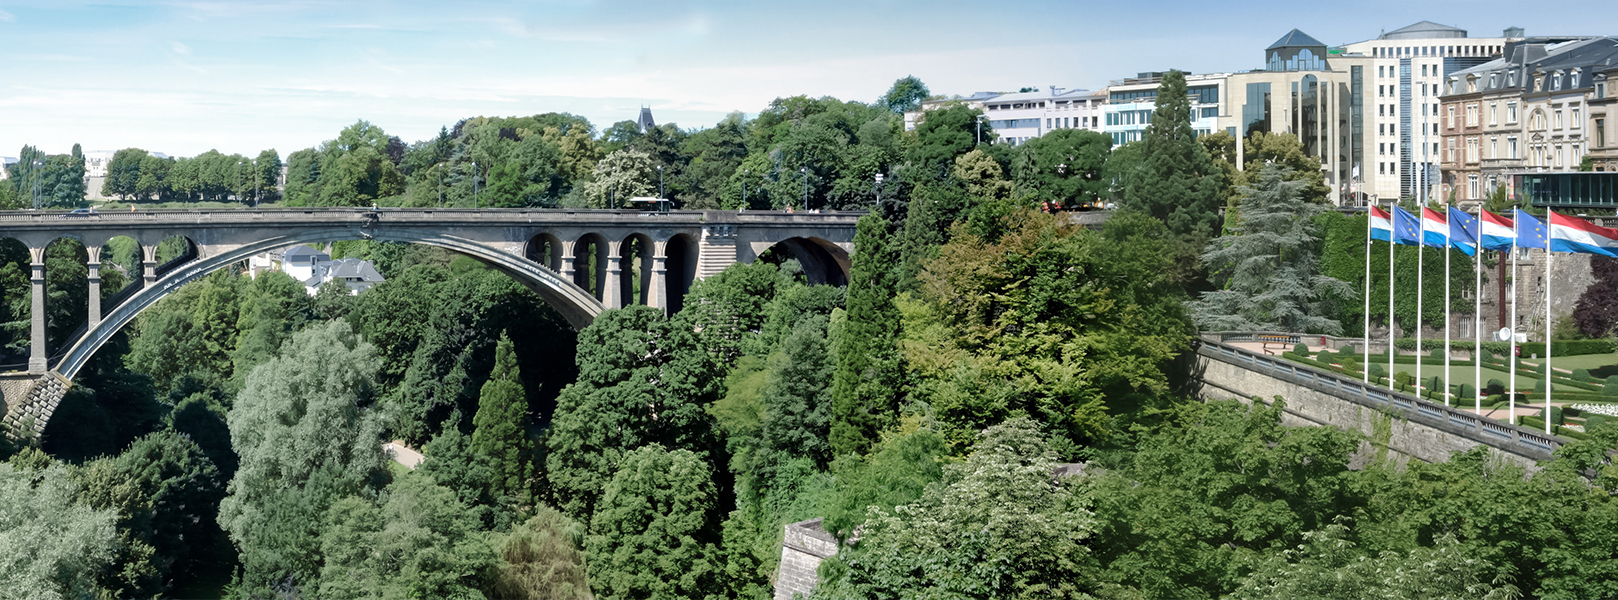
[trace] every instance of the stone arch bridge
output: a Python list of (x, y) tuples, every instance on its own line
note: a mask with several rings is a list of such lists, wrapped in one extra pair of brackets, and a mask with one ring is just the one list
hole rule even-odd
[[(30, 250), (32, 319), (28, 371), (0, 374), (0, 392), (5, 404), (3, 424), (10, 437), (41, 432), (75, 375), (107, 340), (134, 317), (185, 283), (267, 251), (298, 245), (362, 239), (423, 244), (453, 250), (489, 264), (535, 291), (575, 327), (582, 328), (604, 309), (640, 304), (676, 311), (693, 280), (716, 273), (734, 262), (751, 262), (772, 249), (799, 260), (812, 283), (846, 284), (858, 213), (811, 213), (692, 211), (654, 213), (620, 210), (523, 209), (267, 208), (207, 210), (156, 210), (75, 215), (45, 211), (0, 211), (0, 237), (19, 241)], [(51, 353), (46, 351), (45, 249), (63, 237), (77, 239), (88, 251), (88, 323)], [(103, 302), (100, 287), (101, 250), (108, 241), (121, 235), (133, 239), (140, 249), (140, 272), (124, 290)], [(159, 265), (159, 243), (181, 238), (186, 251)]]

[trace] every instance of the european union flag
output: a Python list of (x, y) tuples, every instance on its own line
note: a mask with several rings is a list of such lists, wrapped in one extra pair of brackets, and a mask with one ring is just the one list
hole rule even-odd
[(1448, 222), (1450, 229), (1449, 240), (1452, 246), (1462, 251), (1469, 256), (1474, 255), (1477, 249), (1479, 233), (1479, 222), (1478, 218), (1463, 212), (1453, 207), (1448, 208)]
[(1514, 218), (1516, 226), (1516, 248), (1548, 249), (1548, 230), (1544, 222), (1521, 210), (1514, 210)]
[(1423, 238), (1422, 226), (1420, 218), (1400, 207), (1394, 206), (1394, 243), (1401, 245), (1420, 246)]

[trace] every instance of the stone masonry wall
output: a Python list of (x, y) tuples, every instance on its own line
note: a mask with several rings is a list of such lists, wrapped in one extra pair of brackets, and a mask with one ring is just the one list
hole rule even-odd
[[(1286, 401), (1285, 425), (1335, 426), (1345, 430), (1358, 431), (1373, 439), (1378, 435), (1378, 426), (1382, 427), (1388, 449), (1398, 455), (1395, 460), (1413, 458), (1427, 462), (1447, 461), (1452, 452), (1467, 450), (1481, 443), (1462, 435), (1405, 419), (1341, 398), (1221, 361), (1203, 358), (1203, 397), (1220, 399), (1249, 399), (1255, 396), (1266, 402), (1278, 395)], [(1538, 457), (1491, 447), (1491, 453), (1506, 461), (1533, 468)], [(1371, 449), (1362, 447), (1362, 454)]]
[(53, 371), (46, 375), (35, 380), (33, 386), (20, 401), (14, 403), (9, 395), (12, 390), (6, 389), (7, 410), (2, 425), (8, 438), (15, 440), (41, 435), (50, 417), (72, 384)]
[(818, 582), (818, 568), (822, 561), (835, 555), (838, 548), (836, 538), (822, 528), (821, 518), (786, 525), (781, 562), (777, 572), (774, 591), (774, 600), (792, 600), (795, 594), (809, 595)]

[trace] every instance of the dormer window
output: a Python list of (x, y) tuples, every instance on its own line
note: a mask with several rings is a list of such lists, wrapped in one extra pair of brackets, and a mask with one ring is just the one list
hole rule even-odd
[(1507, 77), (1508, 81), (1507, 86), (1510, 87), (1517, 87), (1517, 73), (1514, 71), (1509, 72)]
[(1498, 86), (1498, 73), (1492, 73), (1489, 75), (1488, 88), (1493, 89)]
[(1571, 73), (1569, 81), (1569, 89), (1576, 89), (1580, 87), (1580, 69), (1573, 69)]
[(1544, 75), (1539, 75), (1534, 78), (1533, 91), (1538, 92), (1543, 91), (1544, 83)]
[(1604, 98), (1606, 95), (1606, 83), (1604, 79), (1599, 78), (1595, 81), (1594, 98)]
[(1558, 71), (1553, 74), (1552, 81), (1552, 91), (1558, 91), (1562, 89), (1563, 79), (1563, 72)]
[(1475, 76), (1469, 76), (1466, 83), (1467, 85), (1467, 93), (1475, 93), (1477, 90), (1477, 80)]

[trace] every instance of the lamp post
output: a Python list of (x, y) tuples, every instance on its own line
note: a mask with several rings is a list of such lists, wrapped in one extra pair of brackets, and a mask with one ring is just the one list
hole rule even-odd
[(658, 172), (659, 176), (659, 193), (658, 197), (661, 201), (664, 197), (664, 184), (663, 173), (664, 169), (663, 165), (658, 165), (656, 168)]
[(238, 201), (239, 207), (244, 206), (244, 202), (241, 196), (242, 189), (241, 180), (241, 172), (243, 164), (242, 160), (238, 158), (237, 180), (238, 178), (237, 185), (235, 192), (235, 196)]
[(881, 172), (874, 175), (874, 186), (876, 198), (876, 202), (880, 207), (881, 197), (881, 187), (884, 180), (884, 176)]
[(976, 128), (976, 145), (981, 145), (981, 129), (982, 123), (984, 116), (980, 114), (974, 120)]
[(744, 169), (741, 184), (741, 204), (739, 211), (743, 210), (747, 207), (746, 194), (746, 178), (751, 171)]
[(257, 167), (257, 160), (256, 157), (253, 161), (254, 171), (253, 170), (255, 187), (254, 200), (254, 206), (257, 207), (259, 203), (260, 185), (260, 180), (262, 177), (262, 172)]
[(474, 201), (474, 207), (475, 209), (479, 208), (478, 193), (478, 181), (479, 171), (477, 163), (475, 161), (472, 163), (474, 168), (473, 171)]
[(806, 210), (808, 210), (807, 201), (807, 185), (808, 181), (807, 168), (808, 167), (804, 166), (799, 168), (802, 175), (803, 186), (802, 184), (802, 193), (801, 206)]

